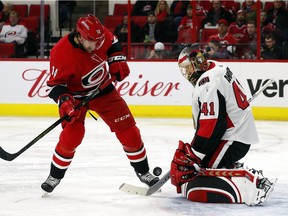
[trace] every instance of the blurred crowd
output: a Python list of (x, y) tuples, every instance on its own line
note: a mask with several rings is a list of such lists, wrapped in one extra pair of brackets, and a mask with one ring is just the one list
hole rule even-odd
[[(198, 42), (209, 57), (215, 59), (288, 59), (288, 2), (281, 0), (268, 0), (264, 1), (250, 0), (208, 0), (204, 1), (166, 0), (153, 0), (149, 1), (141, 0), (132, 1), (131, 14), (128, 14), (128, 2), (124, 1), (116, 5), (127, 5), (120, 12), (116, 13), (116, 6), (112, 15), (108, 15), (102, 23), (111, 31), (115, 34), (122, 43), (123, 51), (132, 59), (176, 59), (180, 51), (185, 45)], [(10, 4), (3, 4), (0, 0), (0, 48), (2, 43), (14, 43), (17, 49), (15, 57), (22, 57), (33, 50), (29, 45), (29, 41), (36, 41), (31, 36), (31, 30), (19, 14), (19, 11)], [(59, 1), (59, 25), (62, 26), (69, 20), (69, 14), (73, 13), (73, 9), (76, 5), (76, 1)], [(11, 32), (11, 28), (15, 33), (12, 38), (7, 32)], [(127, 50), (129, 41), (131, 49)], [(161, 55), (154, 55), (157, 53), (161, 53)], [(114, 20), (120, 20), (120, 22)]]
[[(171, 1), (161, 0), (147, 1), (137, 0), (133, 6), (131, 16), (131, 36), (130, 41), (135, 44), (136, 51), (132, 52), (132, 57), (139, 58), (145, 58), (148, 49), (149, 51), (154, 49), (152, 45), (158, 42), (164, 43), (166, 51), (171, 53), (162, 58), (176, 58), (185, 44), (196, 42), (200, 44), (210, 58), (217, 59), (288, 59), (287, 51), (288, 31), (288, 17), (287, 2), (281, 0), (267, 1), (246, 0), (238, 1), (229, 0), (195, 1)], [(124, 14), (123, 23), (117, 26), (114, 32), (124, 44), (127, 43), (128, 27), (128, 14)], [(146, 21), (139, 21), (146, 15)]]

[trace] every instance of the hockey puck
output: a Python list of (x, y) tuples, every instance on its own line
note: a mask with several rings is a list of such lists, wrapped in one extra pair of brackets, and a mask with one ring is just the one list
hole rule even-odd
[(153, 174), (156, 176), (160, 176), (162, 172), (162, 169), (159, 167), (155, 167), (153, 170)]

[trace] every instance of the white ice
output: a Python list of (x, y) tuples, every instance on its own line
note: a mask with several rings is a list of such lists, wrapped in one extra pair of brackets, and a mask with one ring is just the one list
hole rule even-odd
[[(278, 177), (278, 182), (268, 201), (259, 206), (249, 207), (244, 204), (213, 204), (193, 203), (176, 193), (175, 187), (171, 185), (170, 181), (163, 186), (161, 191), (149, 197), (143, 197), (122, 192), (117, 189), (124, 182), (140, 186), (144, 186), (136, 177), (124, 153), (120, 144), (101, 119), (95, 120), (88, 118), (86, 122), (86, 134), (83, 142), (78, 149), (75, 157), (62, 182), (53, 192), (43, 199), (40, 184), (48, 177), (51, 157), (61, 129), (59, 126), (45, 136), (17, 158), (10, 162), (0, 159), (0, 216), (105, 216), (127, 215), (144, 216), (221, 216), (225, 215), (240, 216), (260, 215), (265, 216), (288, 216), (288, 167), (288, 122), (264, 121), (255, 121), (259, 133), (260, 143), (253, 146), (247, 156), (242, 160), (247, 166), (263, 170), (266, 177), (273, 178)], [(137, 118), (137, 124), (140, 129), (145, 143), (151, 170), (156, 166), (161, 166), (164, 172), (168, 171), (172, 157), (180, 139), (190, 143), (194, 133), (191, 119), (153, 119)], [(56, 118), (16, 117), (0, 117), (0, 146), (10, 153), (16, 152), (28, 143), (57, 120)]]

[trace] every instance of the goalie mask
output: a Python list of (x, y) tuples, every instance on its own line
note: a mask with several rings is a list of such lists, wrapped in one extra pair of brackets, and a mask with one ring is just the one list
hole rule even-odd
[(179, 55), (178, 60), (178, 66), (183, 76), (194, 86), (195, 86), (197, 81), (202, 74), (207, 70), (208, 66), (207, 61), (203, 53), (198, 44), (193, 44), (184, 48)]
[(76, 27), (77, 32), (81, 35), (81, 37), (90, 42), (96, 43), (95, 44), (95, 49), (98, 50), (103, 44), (105, 40), (104, 29), (101, 23), (97, 17), (93, 15), (90, 14), (85, 17), (83, 17), (79, 18), (77, 22)]

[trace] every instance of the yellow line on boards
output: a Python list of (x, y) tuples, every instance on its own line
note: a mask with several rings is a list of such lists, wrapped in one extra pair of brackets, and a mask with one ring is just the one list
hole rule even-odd
[[(163, 118), (192, 118), (192, 110), (191, 106), (168, 106), (138, 105), (129, 105), (131, 111), (135, 117)], [(41, 116), (45, 117), (50, 116), (58, 116), (58, 109), (56, 104), (0, 104), (0, 116)], [(259, 107), (252, 107), (253, 115), (256, 120), (288, 120), (288, 108), (281, 108)], [(94, 115), (97, 116), (97, 114)]]

